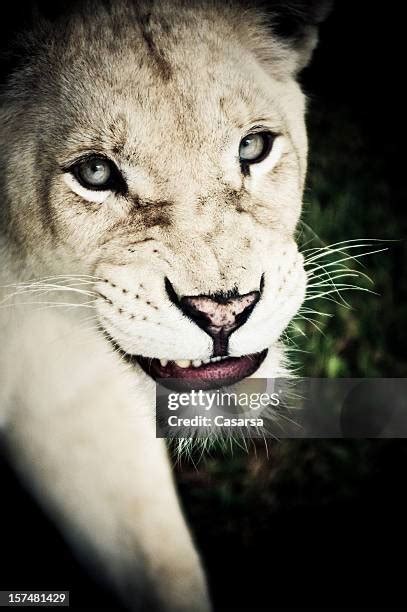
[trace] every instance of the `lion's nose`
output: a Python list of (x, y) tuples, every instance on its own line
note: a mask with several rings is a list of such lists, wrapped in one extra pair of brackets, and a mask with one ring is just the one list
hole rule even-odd
[(224, 355), (227, 349), (227, 342), (229, 337), (236, 329), (244, 324), (253, 310), (260, 296), (259, 291), (254, 291), (241, 295), (234, 295), (228, 298), (228, 294), (217, 294), (213, 296), (187, 296), (180, 299), (180, 308), (199, 326), (213, 338), (214, 342), (214, 355)]

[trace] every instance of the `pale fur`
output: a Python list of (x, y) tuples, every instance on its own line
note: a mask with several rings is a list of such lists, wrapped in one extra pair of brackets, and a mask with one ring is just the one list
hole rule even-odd
[[(164, 442), (154, 436), (154, 383), (138, 367), (126, 364), (100, 331), (100, 324), (125, 352), (167, 359), (203, 359), (211, 356), (211, 339), (169, 301), (164, 289), (163, 277), (169, 277), (179, 295), (196, 295), (237, 288), (241, 294), (257, 289), (264, 272), (264, 294), (246, 324), (230, 336), (230, 354), (237, 356), (269, 348), (268, 357), (254, 376), (276, 376), (286, 372), (279, 338), (304, 299), (305, 275), (294, 237), (301, 208), (307, 153), (303, 95), (294, 77), (300, 61), (294, 50), (270, 37), (258, 13), (209, 2), (178, 2), (158, 3), (139, 27), (139, 15), (150, 12), (144, 3), (116, 2), (110, 16), (99, 4), (70, 20), (63, 32), (45, 23), (32, 34), (32, 47), (38, 51), (14, 76), (1, 100), (1, 177), (2, 181), (0, 407), (1, 426), (12, 458), (28, 484), (71, 541), (115, 583), (131, 608), (196, 612), (210, 609), (204, 574), (177, 501)], [(61, 168), (86, 151), (105, 152), (124, 171), (130, 188), (127, 197), (86, 193)], [(279, 133), (272, 158), (253, 168), (250, 177), (243, 177), (236, 158), (240, 139), (258, 122)]]

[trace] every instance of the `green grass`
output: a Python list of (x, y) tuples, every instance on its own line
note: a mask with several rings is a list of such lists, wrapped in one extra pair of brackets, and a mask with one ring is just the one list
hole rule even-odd
[(338, 377), (407, 376), (407, 335), (404, 323), (407, 319), (407, 280), (400, 263), (407, 261), (406, 239), (407, 229), (405, 218), (396, 217), (391, 187), (386, 179), (386, 161), (383, 152), (367, 145), (357, 124), (346, 111), (314, 109), (309, 118), (310, 147), (309, 176), (302, 219), (306, 226), (301, 239), (308, 240), (314, 236), (313, 244), (325, 245), (345, 240), (380, 239), (387, 242), (373, 244), (369, 251), (386, 247), (387, 251), (362, 258), (354, 267), (362, 271), (372, 279), (372, 284), (361, 278), (357, 280), (357, 284), (376, 293), (350, 291), (343, 294), (349, 306), (337, 304), (326, 300), (316, 300), (312, 302), (313, 309), (329, 313), (331, 317), (317, 317), (321, 334), (312, 323), (303, 322), (301, 329), (306, 336), (297, 335), (295, 339), (301, 351), (299, 361), (304, 375)]

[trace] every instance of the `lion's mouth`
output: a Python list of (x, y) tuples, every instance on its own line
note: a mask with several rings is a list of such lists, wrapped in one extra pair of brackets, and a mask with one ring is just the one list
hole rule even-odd
[(135, 358), (144, 371), (154, 379), (166, 386), (189, 389), (195, 388), (202, 389), (209, 389), (232, 385), (255, 373), (267, 355), (267, 349), (260, 352), (239, 357), (214, 357), (207, 361), (169, 361), (139, 356)]

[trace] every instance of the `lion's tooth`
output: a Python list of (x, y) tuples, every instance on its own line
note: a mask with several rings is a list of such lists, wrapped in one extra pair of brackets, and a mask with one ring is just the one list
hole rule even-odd
[(168, 363), (168, 360), (166, 359), (160, 359), (160, 363), (162, 367), (166, 367)]
[(189, 360), (176, 360), (175, 362), (177, 366), (181, 367), (182, 368), (187, 368), (191, 366), (191, 361)]
[(196, 367), (200, 367), (202, 365), (202, 361), (200, 360), (193, 360), (192, 363), (193, 366)]

